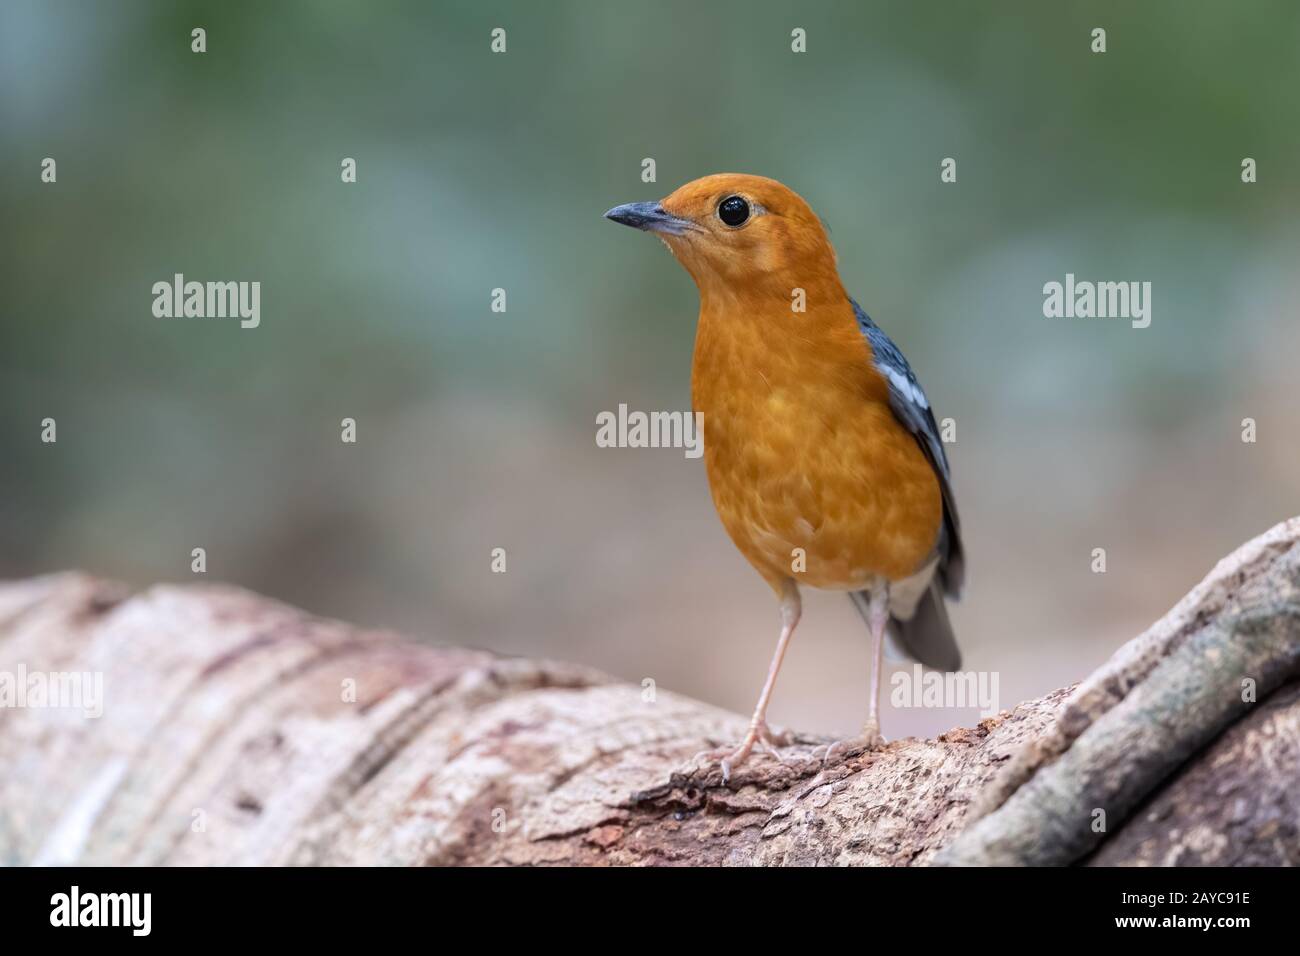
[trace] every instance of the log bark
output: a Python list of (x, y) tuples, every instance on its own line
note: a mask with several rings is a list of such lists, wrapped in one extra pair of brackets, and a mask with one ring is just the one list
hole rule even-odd
[(558, 864), (824, 865), (829, 864), (1300, 864), (1300, 522), (1293, 518), (1238, 549), (1165, 616), (1082, 682), (933, 740), (904, 739), (823, 767), (808, 736), (783, 750), (784, 763), (762, 758), (742, 765), (724, 786), (719, 771), (691, 763), (696, 752), (739, 739), (746, 719), (662, 690), (653, 695), (582, 666), (433, 647), (319, 618), (237, 588), (162, 584), (139, 593), (78, 573), (0, 584), (0, 674), (102, 674), (104, 706), (98, 718), (33, 706), (0, 708), (0, 863), (329, 865)]

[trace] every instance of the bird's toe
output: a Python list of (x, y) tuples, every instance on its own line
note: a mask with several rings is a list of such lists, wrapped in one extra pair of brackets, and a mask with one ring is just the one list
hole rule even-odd
[(814, 757), (822, 761), (824, 767), (843, 759), (883, 747), (885, 742), (876, 722), (868, 722), (859, 735), (817, 747), (813, 752)]

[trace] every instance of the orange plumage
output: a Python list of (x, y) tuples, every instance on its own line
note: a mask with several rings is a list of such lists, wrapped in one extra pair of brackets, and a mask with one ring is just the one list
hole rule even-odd
[[(840, 279), (825, 227), (803, 199), (778, 182), (763, 177), (725, 174), (689, 182), (657, 204), (639, 203), (613, 209), (606, 216), (657, 233), (697, 283), (701, 302), (692, 371), (692, 403), (703, 416), (706, 469), (714, 505), (731, 539), (783, 602), (783, 635), (747, 741), (728, 759), (738, 763), (754, 744), (771, 741), (763, 715), (786, 643), (799, 615), (798, 584), (872, 595), (870, 612), (859, 602), (880, 643), (890, 614), (907, 615), (912, 590), (928, 588), (936, 568), (943, 569), (950, 549), (960, 549), (942, 450), (937, 457), (895, 407), (912, 396), (932, 426), (928, 403), (903, 359), (900, 370), (880, 365)], [(878, 698), (879, 651), (873, 689)]]
[[(938, 480), (913, 436), (898, 423), (888, 405), (885, 379), (871, 367), (870, 348), (848, 308), (810, 308), (807, 318), (750, 296), (719, 301), (706, 294), (701, 308), (692, 373), (692, 405), (703, 414), (705, 461), (715, 508), (736, 546), (779, 594), (799, 548), (807, 558), (799, 582), (823, 589), (855, 590), (867, 587), (875, 575), (898, 580), (917, 571), (932, 551), (943, 513)], [(781, 323), (800, 325), (797, 333), (772, 327)], [(810, 302), (824, 291), (808, 289)]]

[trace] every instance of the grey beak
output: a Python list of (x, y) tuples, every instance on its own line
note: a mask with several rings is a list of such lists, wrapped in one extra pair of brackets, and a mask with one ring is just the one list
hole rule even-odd
[(673, 216), (665, 211), (658, 202), (640, 202), (620, 205), (609, 210), (603, 215), (608, 219), (640, 230), (663, 233), (671, 235), (681, 235), (696, 227), (692, 221)]

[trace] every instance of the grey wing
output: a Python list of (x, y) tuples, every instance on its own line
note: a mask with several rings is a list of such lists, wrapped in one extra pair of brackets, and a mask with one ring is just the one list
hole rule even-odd
[[(890, 407), (897, 419), (913, 434), (939, 480), (943, 504), (943, 519), (936, 548), (933, 576), (927, 581), (918, 574), (917, 582), (924, 587), (912, 608), (895, 607), (892, 600), (888, 632), (891, 646), (903, 655), (939, 670), (955, 671), (961, 667), (961, 655), (946, 612), (945, 597), (958, 598), (964, 579), (964, 556), (959, 521), (946, 454), (929, 402), (916, 377), (900, 350), (854, 301), (852, 305), (860, 328), (871, 347), (874, 365), (888, 381)], [(864, 591), (849, 595), (870, 627), (869, 594)]]
[(870, 318), (855, 301), (850, 300), (861, 330), (870, 343), (875, 366), (888, 380), (890, 406), (896, 417), (915, 437), (930, 463), (940, 483), (944, 508), (944, 519), (938, 544), (939, 563), (936, 571), (946, 595), (955, 598), (959, 596), (964, 580), (964, 553), (960, 533), (960, 523), (954, 495), (948, 461), (929, 401), (906, 359), (894, 343)]

